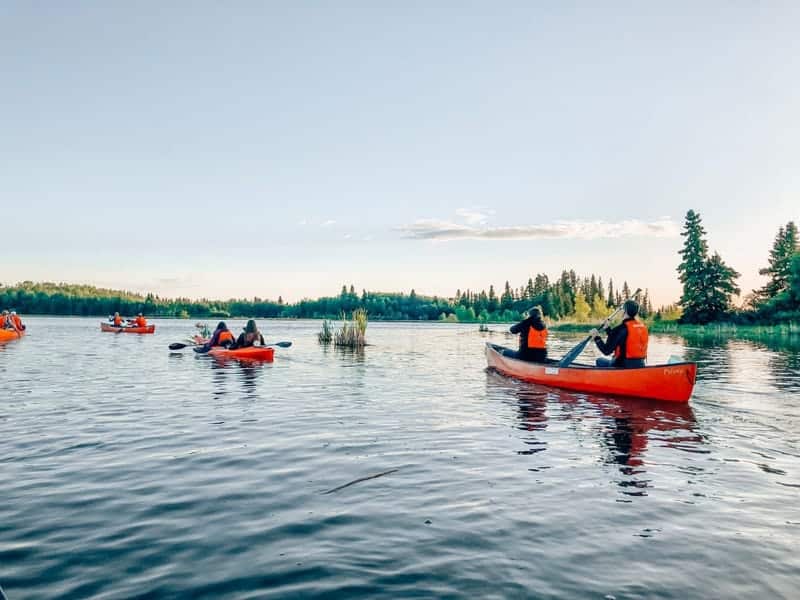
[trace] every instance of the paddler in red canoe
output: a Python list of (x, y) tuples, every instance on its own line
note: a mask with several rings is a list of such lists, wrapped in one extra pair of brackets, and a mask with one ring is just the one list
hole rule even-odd
[(119, 313), (120, 312), (115, 312), (113, 317), (111, 318), (112, 324), (115, 327), (125, 327), (124, 320)]
[(597, 348), (605, 355), (614, 354), (613, 359), (603, 358), (596, 358), (596, 364), (600, 367), (636, 368), (644, 367), (647, 354), (649, 334), (646, 325), (636, 317), (639, 311), (639, 304), (633, 300), (627, 300), (624, 304), (625, 314), (621, 323), (609, 331), (607, 338), (604, 342), (598, 329), (592, 329), (590, 333), (593, 337)]
[(145, 317), (144, 318), (143, 313), (140, 312), (134, 320), (133, 322), (133, 326), (143, 328), (147, 327), (147, 321)]
[(515, 351), (508, 349), (503, 350), (503, 355), (526, 361), (533, 362), (546, 362), (547, 356), (546, 344), (548, 335), (548, 331), (542, 317), (542, 310), (538, 307), (534, 307), (529, 310), (528, 318), (510, 327), (511, 334), (519, 334), (519, 350)]
[(218, 324), (210, 340), (203, 345), (194, 349), (195, 352), (200, 353), (206, 353), (213, 347), (221, 346), (222, 347), (229, 347), (235, 342), (235, 336), (228, 328), (225, 322), (220, 321)]

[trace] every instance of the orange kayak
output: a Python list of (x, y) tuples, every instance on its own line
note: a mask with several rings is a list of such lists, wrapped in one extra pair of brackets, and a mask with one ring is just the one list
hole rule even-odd
[(221, 347), (212, 347), (207, 354), (220, 358), (232, 358), (245, 360), (271, 362), (274, 360), (274, 348), (262, 346), (253, 346), (231, 350)]
[(18, 332), (12, 329), (0, 329), (0, 342), (4, 342), (18, 339), (22, 337), (25, 333), (25, 331)]
[(554, 387), (593, 393), (636, 397), (675, 402), (687, 402), (691, 396), (696, 377), (696, 363), (686, 362), (630, 369), (604, 368), (575, 364), (568, 367), (559, 367), (557, 363), (536, 363), (524, 361), (501, 355), (503, 347), (488, 343), (485, 349), (488, 367), (509, 376), (526, 381)]
[(155, 330), (155, 325), (149, 325), (145, 327), (117, 327), (104, 323), (100, 323), (101, 331), (106, 332), (120, 333), (153, 334)]

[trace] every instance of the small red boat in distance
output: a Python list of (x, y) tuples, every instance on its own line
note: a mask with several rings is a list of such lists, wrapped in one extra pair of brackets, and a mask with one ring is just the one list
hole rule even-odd
[(122, 333), (153, 334), (155, 331), (155, 325), (148, 325), (144, 327), (126, 326), (128, 327), (118, 327), (105, 323), (101, 322), (100, 327), (103, 332)]

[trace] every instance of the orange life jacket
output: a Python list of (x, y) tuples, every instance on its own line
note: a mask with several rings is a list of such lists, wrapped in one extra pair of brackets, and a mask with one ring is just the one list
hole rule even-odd
[(218, 340), (218, 345), (222, 345), (226, 342), (234, 342), (235, 338), (232, 332), (228, 331), (224, 331), (220, 333)]
[(23, 329), (23, 325), (21, 319), (18, 315), (10, 315), (10, 318), (14, 326), (17, 331), (22, 331)]
[(530, 349), (546, 349), (546, 345), (548, 334), (548, 329), (538, 330), (533, 327), (528, 328), (527, 343), (527, 347)]
[(135, 323), (137, 327), (146, 327), (147, 323), (146, 319), (142, 316), (137, 316), (135, 320)]
[(123, 325), (123, 321), (122, 317), (118, 316), (115, 316), (113, 322), (114, 326), (115, 326), (119, 327)]
[[(635, 319), (625, 321), (627, 332), (625, 347), (625, 359), (646, 359), (648, 346), (649, 335), (648, 330), (645, 324)], [(614, 353), (615, 357), (619, 357), (621, 353), (619, 346)]]

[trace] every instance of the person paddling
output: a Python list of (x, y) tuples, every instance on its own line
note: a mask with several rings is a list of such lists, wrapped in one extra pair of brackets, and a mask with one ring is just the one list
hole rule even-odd
[(0, 329), (14, 329), (13, 325), (10, 319), (9, 311), (4, 309), (0, 315)]
[(266, 345), (263, 336), (257, 327), (255, 321), (251, 319), (247, 321), (246, 325), (242, 334), (238, 338), (234, 344), (230, 349), (235, 349), (254, 346), (258, 341), (262, 346)]
[(12, 325), (16, 331), (20, 333), (26, 330), (26, 326), (23, 323), (21, 319), (17, 314), (15, 310), (11, 310), (9, 317)]
[(115, 312), (113, 317), (111, 318), (113, 326), (116, 327), (124, 327), (124, 321), (122, 317), (120, 316), (119, 312)]
[(210, 340), (200, 347), (194, 348), (194, 351), (198, 353), (206, 353), (213, 347), (219, 346), (228, 347), (232, 345), (235, 340), (235, 336), (228, 328), (225, 322), (219, 322)]
[(546, 362), (547, 356), (547, 351), (546, 347), (548, 332), (546, 325), (543, 320), (541, 309), (537, 307), (532, 307), (527, 318), (511, 326), (510, 330), (511, 334), (519, 334), (519, 351), (506, 349), (503, 354), (507, 356), (531, 362)]
[(145, 317), (144, 318), (143, 313), (140, 312), (134, 320), (134, 326), (143, 328), (147, 327), (147, 321)]
[(598, 349), (605, 355), (614, 354), (614, 359), (602, 358), (596, 358), (596, 366), (605, 367), (632, 368), (644, 367), (647, 354), (649, 334), (646, 325), (636, 317), (639, 311), (639, 304), (633, 300), (627, 300), (624, 304), (624, 317), (621, 323), (609, 331), (607, 338), (604, 342), (597, 328), (591, 330), (590, 334), (593, 338)]

